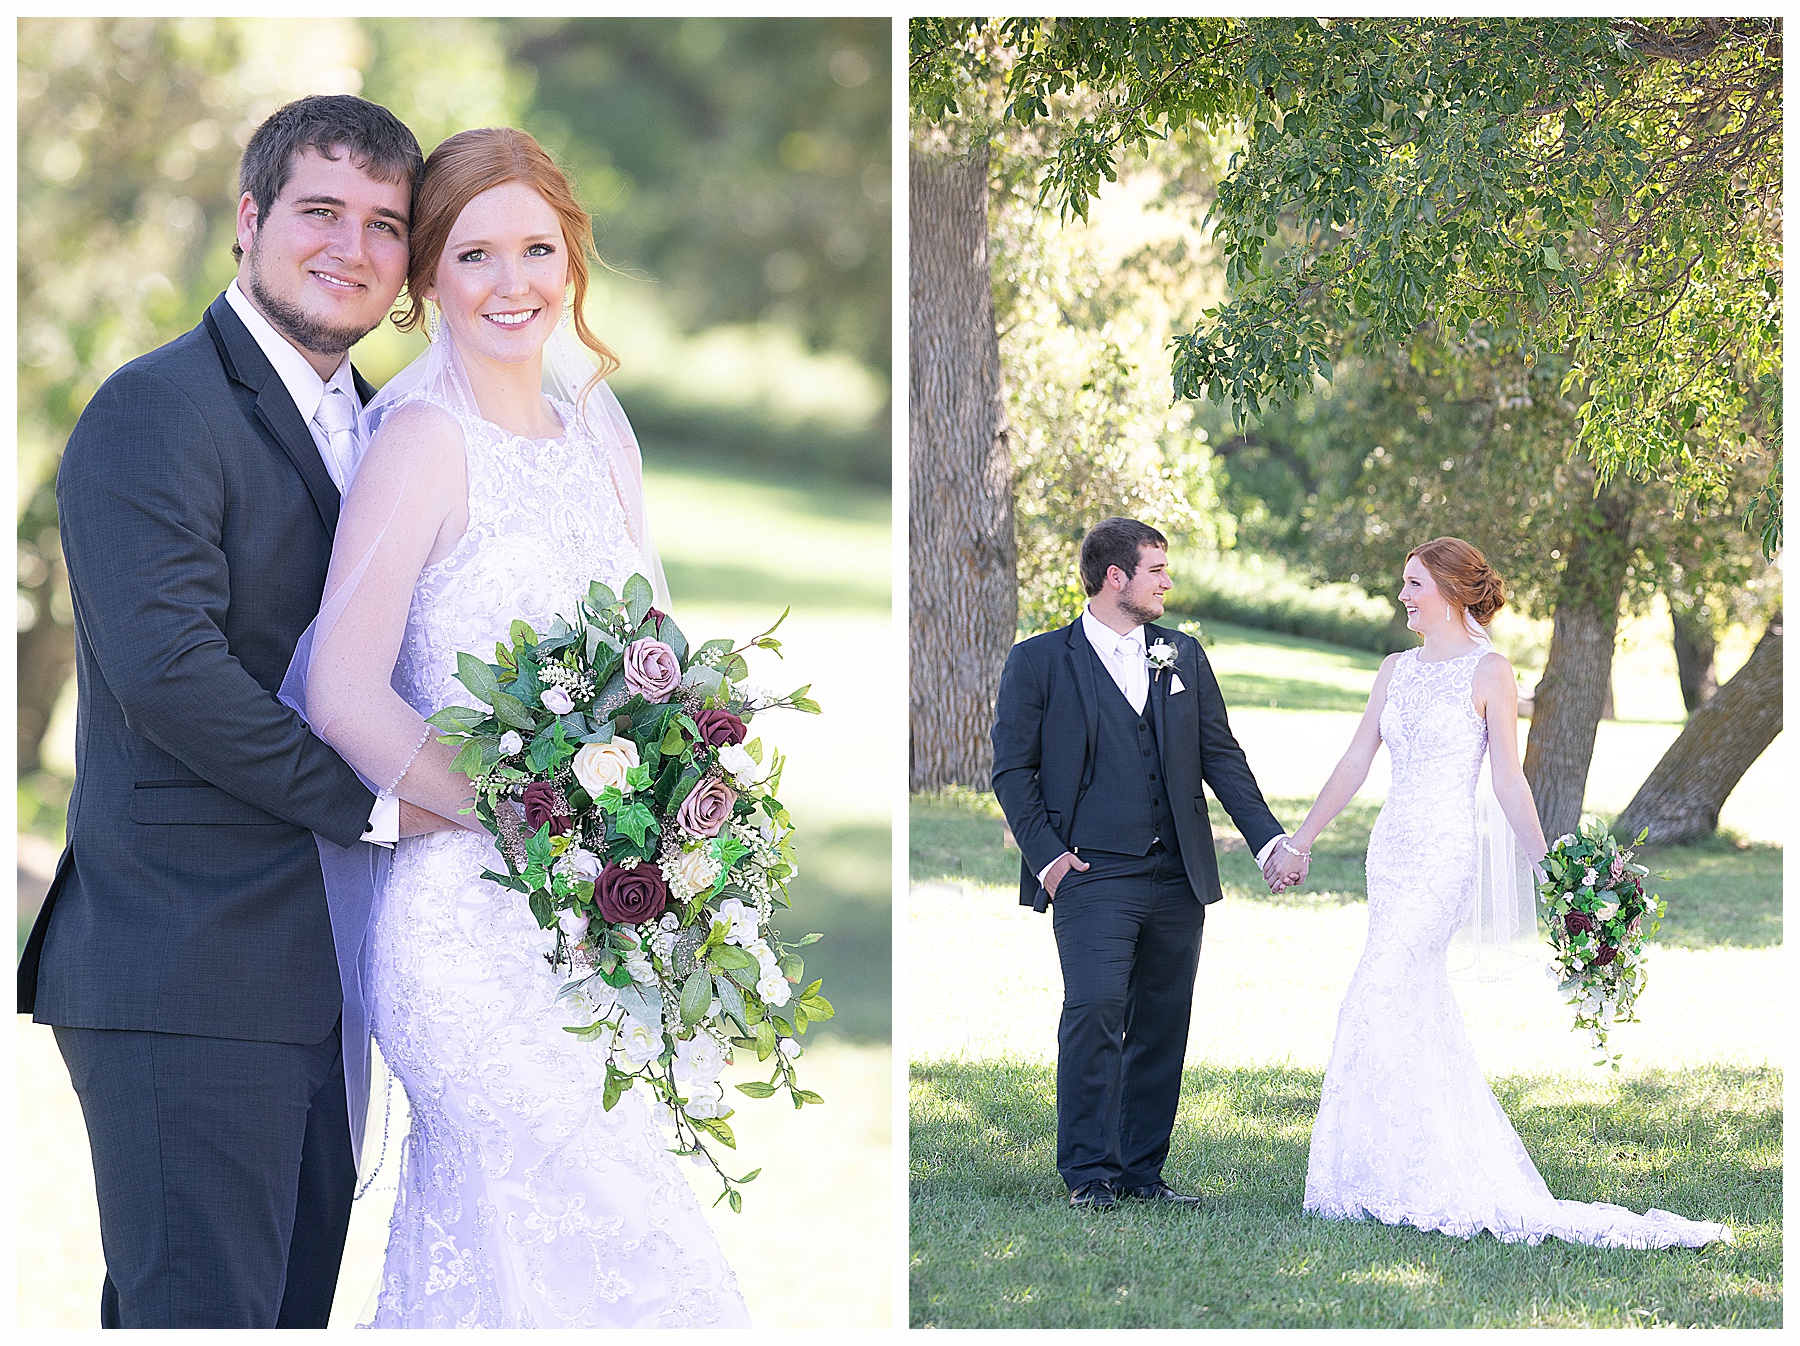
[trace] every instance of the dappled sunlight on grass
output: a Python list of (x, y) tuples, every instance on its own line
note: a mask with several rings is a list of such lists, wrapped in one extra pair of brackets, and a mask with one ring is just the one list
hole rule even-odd
[(1714, 1068), (1658, 1072), (1571, 1100), (1559, 1076), (1501, 1080), (1499, 1094), (1558, 1195), (1672, 1209), (1732, 1222), (1738, 1244), (1659, 1253), (1595, 1249), (1559, 1243), (1505, 1245), (1486, 1235), (1466, 1241), (1404, 1227), (1323, 1220), (1300, 1213), (1308, 1139), (1320, 1072), (1272, 1066), (1189, 1066), (1167, 1174), (1173, 1185), (1206, 1198), (1198, 1211), (1125, 1204), (1106, 1212), (1073, 1213), (1054, 1170), (1054, 1071), (1048, 1062), (1003, 1058), (915, 1064), (912, 1087), (912, 1319), (914, 1326), (966, 1327), (1325, 1326), (1778, 1325), (1780, 1321), (1780, 1209), (1781, 1084), (1779, 1071)]

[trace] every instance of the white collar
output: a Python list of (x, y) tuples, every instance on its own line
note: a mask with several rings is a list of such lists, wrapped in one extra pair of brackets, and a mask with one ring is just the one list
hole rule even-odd
[(323, 380), (299, 350), (277, 331), (251, 302), (234, 279), (225, 292), (228, 303), (243, 322), (281, 379), (303, 420), (311, 423), (328, 386), (339, 388), (351, 397), (353, 408), (360, 410), (362, 401), (357, 397), (349, 358), (345, 355), (329, 380)]
[(1138, 648), (1142, 649), (1144, 627), (1140, 624), (1127, 633), (1119, 633), (1096, 618), (1085, 604), (1082, 613), (1083, 631), (1091, 645), (1101, 654), (1112, 654), (1134, 637)]

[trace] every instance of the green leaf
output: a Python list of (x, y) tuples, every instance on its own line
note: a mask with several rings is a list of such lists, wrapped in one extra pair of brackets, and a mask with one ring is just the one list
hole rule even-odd
[(824, 1104), (824, 1099), (820, 1095), (813, 1091), (801, 1089), (794, 1092), (794, 1096), (797, 1105), (806, 1103), (817, 1104)]
[(683, 986), (680, 999), (680, 1016), (683, 1023), (691, 1027), (698, 1024), (705, 1018), (713, 997), (712, 976), (706, 969), (700, 968), (689, 974)]
[(473, 732), (490, 717), (486, 714), (476, 709), (458, 704), (452, 704), (446, 706), (427, 719), (426, 723), (448, 731), (464, 733)]
[(835, 1017), (835, 1010), (831, 1002), (821, 995), (810, 994), (802, 998), (800, 1006), (811, 1020), (821, 1021)]
[(753, 1098), (769, 1098), (776, 1092), (776, 1086), (759, 1080), (740, 1083), (735, 1086), (739, 1091)]
[(510, 626), (510, 634), (515, 647), (520, 648), (538, 645), (538, 635), (529, 624), (520, 619), (514, 619)]
[(532, 892), (528, 899), (529, 908), (541, 928), (548, 929), (556, 924), (557, 918), (549, 894), (541, 889)]
[(500, 691), (498, 682), (493, 671), (485, 662), (466, 652), (459, 652), (457, 656), (458, 670), (457, 677), (471, 693), (483, 702), (492, 705)]
[(808, 934), (797, 941), (794, 947), (804, 947), (817, 942), (823, 938), (822, 934), (815, 932)]
[(768, 1059), (769, 1055), (776, 1050), (776, 1033), (769, 1021), (765, 1020), (754, 1025), (751, 1035), (755, 1038), (757, 1054), (759, 1061)]
[(526, 733), (535, 733), (537, 726), (536, 719), (520, 700), (496, 688), (489, 702), (494, 706), (496, 718), (513, 728)]
[(565, 1027), (564, 1031), (574, 1035), (581, 1041), (593, 1041), (611, 1026), (606, 1021), (602, 1020), (585, 1027)]
[(641, 848), (645, 843), (646, 833), (657, 826), (655, 816), (649, 808), (641, 802), (634, 801), (619, 812), (614, 823), (620, 833), (630, 839), (634, 845)]
[(626, 582), (621, 596), (625, 604), (628, 623), (634, 629), (642, 623), (649, 610), (654, 604), (654, 595), (650, 584), (643, 575), (634, 574)]
[(734, 1213), (741, 1213), (742, 1207), (742, 1196), (740, 1192), (735, 1189), (729, 1189), (726, 1195), (729, 1204)]
[(473, 779), (481, 774), (482, 766), (482, 746), (480, 740), (469, 740), (452, 760), (451, 771), (464, 775)]
[(711, 955), (712, 961), (719, 967), (727, 970), (735, 968), (754, 968), (759, 966), (757, 960), (747, 952), (735, 946), (725, 945), (717, 948)]

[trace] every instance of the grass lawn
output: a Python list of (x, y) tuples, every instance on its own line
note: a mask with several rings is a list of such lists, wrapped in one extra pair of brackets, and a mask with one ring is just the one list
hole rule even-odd
[[(1782, 947), (1780, 780), (1768, 753), (1726, 806), (1727, 833), (1699, 845), (1642, 851), (1672, 909), (1652, 951), (1640, 1022), (1615, 1031), (1625, 1070), (1597, 1072), (1546, 980), (1455, 984), (1478, 1057), (1550, 1187), (1560, 1197), (1666, 1209), (1732, 1224), (1738, 1243), (1695, 1251), (1645, 1252), (1460, 1240), (1404, 1228), (1329, 1222), (1300, 1214), (1309, 1132), (1339, 1004), (1367, 930), (1362, 858), (1386, 783), (1384, 754), (1363, 793), (1317, 843), (1308, 886), (1271, 898), (1223, 811), (1214, 809), (1226, 900), (1208, 911), (1183, 1096), (1167, 1176), (1208, 1200), (1199, 1213), (1133, 1207), (1076, 1215), (1054, 1169), (1054, 1043), (1061, 984), (1049, 922), (1017, 904), (1018, 852), (1004, 849), (992, 796), (962, 791), (914, 798), (910, 831), (911, 1321), (915, 1327), (1545, 1326), (1780, 1325), (1782, 1318)], [(1295, 826), (1348, 738), (1378, 660), (1353, 651), (1207, 626), (1224, 689), (1272, 688), (1278, 707), (1233, 708), (1232, 722), (1279, 818)], [(1602, 725), (1588, 806), (1606, 815), (1626, 802), (1650, 735), (1674, 736), (1673, 724)]]

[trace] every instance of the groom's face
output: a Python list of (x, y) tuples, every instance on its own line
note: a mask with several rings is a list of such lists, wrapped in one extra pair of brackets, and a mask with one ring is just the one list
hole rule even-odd
[(1142, 544), (1139, 551), (1139, 562), (1133, 575), (1124, 582), (1117, 599), (1120, 610), (1142, 625), (1160, 621), (1164, 614), (1164, 595), (1174, 587), (1167, 573), (1168, 560), (1165, 548)]
[(240, 201), (237, 238), (244, 253), (239, 276), (254, 304), (283, 336), (329, 371), (355, 342), (378, 326), (395, 301), (407, 271), (410, 188), (405, 182), (383, 182), (365, 171), (342, 149), (334, 160), (307, 148), (296, 155), (290, 175), (276, 199), (260, 210), (247, 192)]

